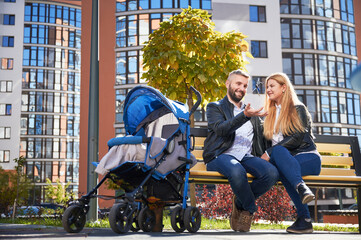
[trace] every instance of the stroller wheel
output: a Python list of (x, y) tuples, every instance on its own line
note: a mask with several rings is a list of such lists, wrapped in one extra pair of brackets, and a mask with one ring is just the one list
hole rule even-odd
[(179, 233), (184, 232), (185, 229), (183, 217), (184, 216), (184, 212), (181, 206), (176, 206), (172, 212), (171, 217), (171, 225), (174, 230)]
[(186, 228), (189, 232), (194, 233), (198, 231), (201, 225), (201, 215), (199, 209), (195, 207), (187, 207), (184, 214), (184, 224)]
[(144, 207), (140, 212), (138, 218), (138, 222), (140, 229), (144, 231), (145, 232), (150, 232), (152, 231), (154, 227), (156, 222), (155, 213), (147, 207)]
[(115, 204), (111, 209), (109, 216), (109, 221), (111, 228), (115, 233), (119, 233), (119, 234), (128, 232), (131, 227), (132, 218), (131, 217), (127, 217), (129, 213), (130, 208), (128, 207), (128, 203), (118, 203), (120, 204)]
[(83, 206), (79, 205), (70, 205), (65, 211), (62, 218), (62, 224), (65, 230), (70, 233), (77, 233), (81, 231), (84, 227), (86, 222), (86, 214), (85, 209)]
[(140, 210), (138, 210), (134, 212), (132, 217), (132, 221), (130, 230), (134, 232), (138, 232), (140, 229), (138, 221), (139, 211)]

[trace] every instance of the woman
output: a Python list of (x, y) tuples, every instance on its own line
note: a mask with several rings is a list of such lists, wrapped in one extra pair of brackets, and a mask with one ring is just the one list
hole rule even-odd
[(287, 232), (296, 233), (309, 233), (313, 232), (310, 214), (307, 204), (314, 199), (314, 195), (304, 182), (301, 176), (310, 175), (319, 175), (321, 168), (321, 162), (320, 155), (316, 149), (313, 139), (311, 125), (311, 117), (306, 107), (299, 101), (292, 85), (287, 75), (280, 73), (275, 73), (266, 78), (266, 99), (265, 110), (269, 113), (264, 122), (264, 134), (265, 138), (272, 142), (272, 147), (268, 148), (262, 156), (262, 158), (270, 162), (276, 166), (279, 171), (281, 181), (285, 187), (297, 210), (297, 220), (287, 230)]

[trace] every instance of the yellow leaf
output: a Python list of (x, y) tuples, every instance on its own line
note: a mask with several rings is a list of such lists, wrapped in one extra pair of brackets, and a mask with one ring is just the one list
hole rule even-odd
[(254, 59), (253, 55), (249, 52), (246, 52), (246, 56), (252, 59)]
[(177, 82), (178, 84), (182, 83), (184, 79), (182, 75), (179, 75), (177, 78)]
[(176, 62), (172, 65), (173, 69), (178, 70), (179, 66), (178, 62)]
[(169, 96), (169, 98), (175, 100), (176, 98), (176, 92), (172, 92)]
[(177, 56), (173, 55), (169, 57), (169, 60), (171, 64), (174, 64), (175, 60), (176, 62), (176, 57)]
[(166, 45), (168, 45), (170, 47), (174, 46), (173, 45), (173, 41), (172, 40), (168, 40), (167, 42), (166, 40)]
[(225, 51), (223, 48), (217, 48), (217, 53), (222, 57), (224, 55)]
[(242, 52), (246, 52), (249, 51), (249, 45), (247, 41), (243, 40), (242, 39), (241, 44), (240, 42)]
[(213, 69), (209, 69), (208, 72), (209, 76), (213, 76), (216, 72), (217, 71)]
[(206, 80), (206, 77), (202, 74), (199, 74), (198, 77), (203, 84)]

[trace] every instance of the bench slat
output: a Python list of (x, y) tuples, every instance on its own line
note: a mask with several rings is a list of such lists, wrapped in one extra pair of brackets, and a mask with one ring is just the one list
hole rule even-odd
[[(355, 176), (355, 171), (354, 169), (350, 169), (326, 168), (322, 168), (321, 171), (320, 176), (332, 176), (330, 175), (339, 176)], [(206, 166), (202, 163), (198, 163), (190, 170), (190, 174), (194, 176), (196, 175), (201, 176), (224, 177), (223, 176), (223, 175), (215, 171), (208, 171), (206, 170)], [(250, 174), (249, 177), (251, 176)]]
[(203, 158), (202, 153), (203, 155), (203, 150), (198, 150), (196, 149), (192, 151), (192, 153), (196, 158), (197, 159), (202, 160)]
[(198, 147), (203, 147), (204, 146), (204, 142), (206, 138), (204, 137), (196, 137), (195, 140), (195, 146)]
[(353, 169), (349, 169), (331, 168), (321, 168), (321, 172), (320, 175), (329, 175), (346, 176), (355, 176), (355, 170)]
[(316, 143), (317, 149), (319, 152), (326, 153), (351, 153), (351, 149), (349, 144), (342, 144), (324, 143)]
[[(352, 159), (352, 157), (344, 156), (336, 156), (322, 155), (322, 165), (326, 165), (343, 166), (352, 166), (354, 165)], [(198, 160), (202, 160), (203, 158), (202, 153), (203, 155), (203, 150), (197, 149), (196, 149), (192, 151), (193, 154)]]
[(332, 156), (322, 156), (322, 165), (326, 165), (343, 166), (352, 166), (354, 165), (352, 159), (352, 157), (333, 156)]
[[(352, 166), (354, 165), (352, 159), (352, 157), (334, 156), (322, 156), (322, 164), (323, 166), (327, 165), (340, 166)], [(201, 150), (195, 150), (191, 153), (193, 153), (197, 160), (202, 160), (203, 157), (202, 156), (203, 151)]]
[[(351, 149), (349, 144), (343, 144), (325, 143), (316, 143), (317, 149), (319, 152), (332, 153), (338, 152), (339, 153), (351, 153)], [(205, 137), (196, 137), (195, 140), (195, 146), (198, 147), (203, 147), (204, 145)]]
[(194, 166), (192, 167), (190, 171), (192, 171), (192, 172), (197, 170), (198, 171), (208, 171), (206, 170), (206, 166), (203, 162), (199, 162)]
[[(327, 165), (338, 166), (353, 166), (353, 162), (351, 157), (344, 157), (326, 156), (322, 156), (322, 164), (323, 166)], [(202, 160), (202, 155), (203, 151), (201, 150), (195, 150), (191, 153), (193, 153), (197, 160)]]

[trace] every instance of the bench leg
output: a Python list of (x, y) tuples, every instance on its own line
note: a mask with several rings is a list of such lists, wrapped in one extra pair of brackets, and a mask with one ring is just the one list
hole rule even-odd
[(196, 195), (195, 190), (195, 183), (189, 183), (189, 188), (190, 196), (191, 206), (196, 207), (196, 200), (195, 193)]
[(163, 203), (159, 202), (155, 204), (151, 207), (151, 209), (155, 214), (156, 222), (154, 227), (152, 231), (153, 232), (162, 232), (164, 226), (163, 223), (163, 212), (165, 204)]
[(358, 187), (357, 190), (357, 198), (358, 214), (359, 230), (360, 235), (361, 233), (361, 187)]
[(314, 220), (317, 224), (318, 220), (318, 204), (317, 206), (318, 199), (318, 195), (319, 189), (317, 186), (316, 190), (315, 195), (314, 212)]

